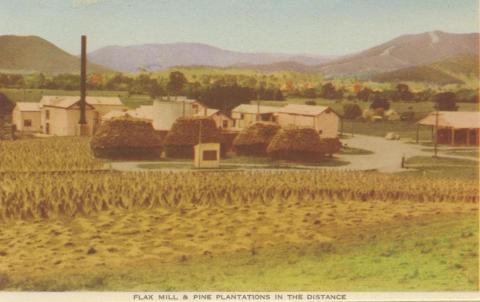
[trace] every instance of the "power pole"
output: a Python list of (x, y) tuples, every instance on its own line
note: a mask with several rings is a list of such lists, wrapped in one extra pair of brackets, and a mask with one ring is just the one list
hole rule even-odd
[(257, 90), (257, 113), (256, 120), (259, 121), (260, 121), (260, 102), (259, 97), (259, 93)]
[(437, 158), (437, 154), (438, 150), (437, 151), (438, 139), (438, 125), (439, 113), (437, 109), (435, 112), (435, 129), (434, 146), (434, 158)]

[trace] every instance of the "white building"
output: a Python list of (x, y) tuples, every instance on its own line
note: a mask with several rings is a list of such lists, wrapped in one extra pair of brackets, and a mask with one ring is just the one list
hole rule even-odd
[[(77, 96), (45, 96), (37, 103), (17, 103), (13, 115), (13, 121), (18, 131), (23, 131), (38, 132), (50, 135), (65, 136), (74, 136), (79, 134), (78, 123), (80, 119), (80, 98)], [(101, 122), (102, 117), (109, 112), (126, 110), (126, 108), (118, 97), (92, 97), (88, 96), (86, 99), (86, 118), (89, 134), (93, 134)]]
[(12, 113), (12, 119), (14, 124), (17, 131), (28, 132), (41, 132), (41, 121), (40, 104), (32, 102), (17, 102)]
[(249, 104), (242, 104), (232, 109), (231, 116), (234, 121), (234, 129), (240, 130), (258, 121), (266, 121), (275, 122), (275, 113), (279, 111), (282, 107), (268, 106)]
[(283, 127), (287, 126), (306, 127), (311, 127), (318, 131), (322, 138), (337, 138), (340, 124), (340, 118), (338, 114), (329, 107), (324, 106), (302, 105), (290, 104), (277, 111), (276, 116), (276, 120), (279, 125)]
[(127, 114), (130, 116), (151, 121), (155, 130), (164, 131), (170, 130), (174, 122), (181, 117), (204, 116), (213, 112), (211, 110), (195, 100), (189, 99), (183, 96), (178, 96), (176, 97), (162, 97), (154, 100), (152, 105), (144, 105), (133, 110), (112, 112), (103, 118), (106, 119)]
[(194, 116), (201, 117), (208, 117), (214, 120), (215, 123), (217, 127), (223, 130), (229, 130), (233, 128), (234, 120), (228, 116), (217, 109), (205, 108), (204, 110), (200, 110), (198, 113), (194, 114)]

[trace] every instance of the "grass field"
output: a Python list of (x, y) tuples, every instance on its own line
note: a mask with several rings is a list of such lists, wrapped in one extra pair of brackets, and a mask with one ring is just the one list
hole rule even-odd
[(162, 209), (118, 211), (114, 214), (107, 213), (86, 218), (40, 222), (11, 223), (0, 238), (2, 245), (2, 269), (4, 277), (8, 279), (3, 289), (12, 290), (62, 291), (67, 290), (194, 291), (219, 291), (312, 290), (329, 291), (398, 290), (478, 290), (478, 209), (475, 204), (421, 203), (403, 202), (394, 206), (388, 202), (331, 202), (322, 204), (304, 203), (292, 207), (289, 212), (279, 212), (281, 205), (253, 204), (249, 207), (204, 207), (183, 211)]
[[(448, 179), (426, 175), (390, 175), (372, 172), (343, 172), (331, 170), (209, 173), (205, 172), (144, 172), (140, 173), (94, 172), (104, 164), (91, 156), (87, 138), (55, 138), (0, 142), (0, 160), (3, 171), (0, 176), (0, 290), (121, 290), (125, 291), (194, 290), (222, 291), (233, 290), (263, 291), (268, 290), (337, 290), (344, 291), (367, 290), (478, 290), (478, 177)], [(47, 171), (63, 171), (61, 175)]]
[(443, 157), (437, 157), (437, 158), (425, 156), (417, 156), (406, 159), (406, 167), (414, 170), (412, 171), (400, 172), (404, 175), (418, 175), (426, 177), (437, 178), (464, 179), (473, 180), (478, 180), (479, 178), (478, 162), (472, 160)]

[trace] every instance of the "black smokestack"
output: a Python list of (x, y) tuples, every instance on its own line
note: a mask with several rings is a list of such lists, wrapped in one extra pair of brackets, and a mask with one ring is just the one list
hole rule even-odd
[(85, 35), (81, 35), (81, 63), (80, 86), (80, 119), (79, 124), (81, 124), (85, 125), (86, 123), (86, 65), (87, 59), (86, 54), (87, 40)]

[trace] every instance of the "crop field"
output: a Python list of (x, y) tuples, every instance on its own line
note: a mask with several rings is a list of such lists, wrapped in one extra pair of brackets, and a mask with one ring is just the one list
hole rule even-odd
[[(312, 171), (188, 172), (126, 172), (94, 171), (103, 164), (90, 155), (87, 138), (57, 138), (40, 140), (24, 140), (0, 143), (0, 289), (13, 290), (298, 290), (478, 290), (478, 187), (476, 179), (448, 179), (394, 175), (366, 172), (318, 170)], [(46, 154), (50, 159), (40, 161)]]

